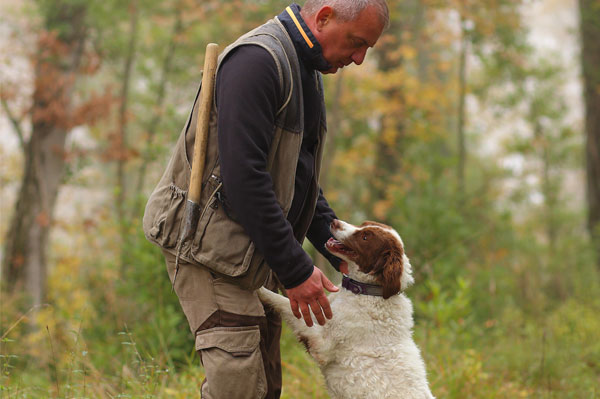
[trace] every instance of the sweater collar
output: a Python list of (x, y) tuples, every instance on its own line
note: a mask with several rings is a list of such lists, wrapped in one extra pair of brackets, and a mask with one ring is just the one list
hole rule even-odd
[(294, 3), (289, 6), (281, 13), (277, 17), (285, 27), (291, 37), (298, 54), (302, 61), (308, 68), (323, 71), (331, 69), (331, 65), (323, 58), (322, 50), (321, 46), (308, 27), (300, 14), (301, 7)]

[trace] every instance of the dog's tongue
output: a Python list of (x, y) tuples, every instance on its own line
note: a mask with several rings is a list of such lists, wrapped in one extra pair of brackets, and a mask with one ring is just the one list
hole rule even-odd
[(326, 246), (330, 248), (334, 248), (336, 247), (340, 248), (343, 247), (343, 244), (334, 238), (332, 237), (326, 242)]

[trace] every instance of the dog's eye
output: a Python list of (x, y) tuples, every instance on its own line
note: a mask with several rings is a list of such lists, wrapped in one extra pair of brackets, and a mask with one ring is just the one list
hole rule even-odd
[(362, 238), (362, 239), (366, 241), (368, 237), (367, 233), (363, 233)]

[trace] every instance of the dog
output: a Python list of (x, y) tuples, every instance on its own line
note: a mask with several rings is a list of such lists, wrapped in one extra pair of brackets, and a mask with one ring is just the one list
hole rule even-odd
[(386, 225), (368, 221), (357, 227), (343, 221), (335, 220), (330, 225), (333, 237), (326, 244), (327, 250), (348, 263), (348, 276), (343, 277), (343, 289), (328, 296), (334, 317), (323, 326), (317, 324), (309, 328), (302, 319), (297, 319), (292, 312), (287, 298), (263, 288), (257, 290), (262, 303), (272, 306), (279, 313), (318, 364), (324, 376), (328, 391), (332, 399), (434, 399), (428, 385), (425, 366), (419, 350), (412, 338), (413, 318), (412, 304), (402, 291), (414, 283), (411, 264), (405, 253), (402, 239), (394, 229)]

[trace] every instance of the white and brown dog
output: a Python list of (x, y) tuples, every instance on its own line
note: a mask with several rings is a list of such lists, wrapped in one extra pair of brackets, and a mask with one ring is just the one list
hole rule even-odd
[(323, 326), (307, 327), (304, 321), (295, 317), (286, 298), (263, 288), (258, 291), (263, 302), (274, 307), (282, 316), (319, 365), (324, 376), (330, 396), (335, 399), (426, 399), (433, 398), (427, 382), (425, 366), (418, 348), (412, 339), (413, 313), (412, 302), (401, 292), (414, 282), (411, 266), (405, 253), (403, 243), (397, 232), (389, 226), (373, 222), (366, 222), (358, 227), (336, 220), (330, 225), (334, 239), (330, 239), (326, 245), (328, 250), (348, 263), (349, 276), (343, 278), (343, 289), (328, 296), (334, 316)]

